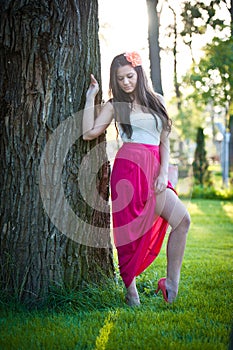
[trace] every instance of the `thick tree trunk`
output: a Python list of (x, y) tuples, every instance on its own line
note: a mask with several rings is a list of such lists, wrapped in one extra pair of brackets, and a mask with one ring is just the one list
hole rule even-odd
[(158, 93), (163, 94), (161, 75), (161, 61), (160, 56), (159, 33), (159, 15), (157, 10), (158, 0), (147, 0), (147, 5), (149, 22), (148, 27), (149, 54), (150, 62), (151, 74), (151, 78), (154, 90)]
[[(40, 179), (40, 162), (43, 150), (52, 133), (59, 125), (75, 112), (84, 108), (85, 92), (89, 83), (90, 73), (94, 73), (100, 81), (100, 56), (98, 40), (98, 15), (97, 0), (78, 1), (74, 0), (46, 0), (34, 1), (28, 0), (14, 1), (7, 0), (1, 1), (0, 18), (0, 87), (1, 157), (0, 161), (1, 175), (1, 221), (0, 260), (1, 266), (1, 288), (11, 293), (16, 293), (21, 300), (37, 300), (46, 296), (52, 284), (80, 287), (83, 282), (90, 281), (98, 282), (102, 276), (113, 276), (112, 250), (109, 241), (99, 248), (82, 244), (82, 240), (71, 240), (65, 233), (58, 230), (44, 209), (39, 189)], [(70, 149), (62, 173), (65, 195), (71, 207), (88, 225), (79, 226), (77, 235), (88, 237), (95, 231), (96, 226), (105, 227), (109, 233), (109, 213), (107, 209), (102, 212), (92, 209), (81, 196), (79, 189), (78, 172), (83, 156), (96, 142), (83, 142), (81, 136)], [(99, 155), (105, 163), (95, 180), (103, 198), (108, 199), (108, 165), (104, 146), (99, 148), (101, 154), (97, 153), (92, 160), (98, 163)], [(81, 135), (81, 120), (77, 124), (77, 137)], [(99, 141), (104, 145), (104, 135)]]

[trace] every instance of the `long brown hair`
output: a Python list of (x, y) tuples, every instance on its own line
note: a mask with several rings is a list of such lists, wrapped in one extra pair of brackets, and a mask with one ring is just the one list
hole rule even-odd
[[(129, 62), (128, 62), (124, 54), (120, 54), (113, 59), (110, 70), (109, 94), (112, 98), (113, 105), (114, 107), (115, 119), (121, 126), (124, 133), (126, 133), (127, 137), (131, 139), (132, 133), (132, 127), (130, 123), (130, 114), (132, 110), (133, 98), (132, 96), (124, 92), (119, 86), (117, 79), (117, 72), (118, 68), (127, 65), (133, 65)], [(132, 68), (134, 68), (137, 74), (137, 78), (136, 93), (139, 103), (153, 114), (155, 118), (157, 127), (158, 127), (156, 115), (160, 118), (162, 122), (163, 129), (169, 132), (171, 131), (172, 122), (168, 115), (166, 110), (164, 106), (161, 102), (159, 98), (149, 86), (148, 81), (146, 75), (142, 66), (137, 66)]]

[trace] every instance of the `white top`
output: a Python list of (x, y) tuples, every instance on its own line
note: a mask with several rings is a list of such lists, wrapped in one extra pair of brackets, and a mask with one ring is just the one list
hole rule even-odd
[(121, 138), (123, 142), (129, 142), (146, 144), (157, 145), (157, 147), (160, 143), (160, 136), (162, 129), (162, 122), (160, 118), (158, 117), (157, 116), (158, 128), (157, 130), (155, 118), (152, 114), (148, 113), (138, 112), (136, 113), (131, 113), (130, 116), (130, 121), (132, 128), (132, 135), (130, 139), (127, 136), (123, 131), (120, 125), (119, 126), (119, 130)]

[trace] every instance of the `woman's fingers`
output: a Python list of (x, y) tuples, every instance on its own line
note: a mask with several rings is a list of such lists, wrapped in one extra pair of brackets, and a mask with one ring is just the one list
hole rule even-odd
[(99, 90), (99, 85), (93, 74), (91, 74), (91, 80), (90, 85), (87, 91), (86, 97), (89, 98), (89, 97), (94, 98), (97, 94)]
[(159, 193), (165, 190), (167, 186), (164, 182), (160, 182), (159, 179), (156, 179), (154, 186), (155, 192), (155, 193)]
[(93, 74), (91, 74), (91, 84), (93, 85), (98, 84), (98, 83)]
[(156, 194), (163, 192), (166, 188), (166, 186), (161, 186), (163, 185), (156, 187), (155, 189), (155, 193), (158, 193)]

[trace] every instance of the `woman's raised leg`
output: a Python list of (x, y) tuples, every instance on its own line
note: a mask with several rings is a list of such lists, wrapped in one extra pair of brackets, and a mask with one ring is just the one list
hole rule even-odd
[(180, 278), (180, 274), (186, 242), (187, 233), (190, 225), (190, 217), (188, 212), (186, 208), (175, 193), (170, 189), (167, 188), (166, 190), (156, 195), (156, 214), (162, 217), (168, 222), (171, 227), (171, 231), (168, 239), (167, 250), (167, 275), (165, 284), (168, 295), (168, 302), (172, 302), (175, 298), (178, 292), (178, 287)]

